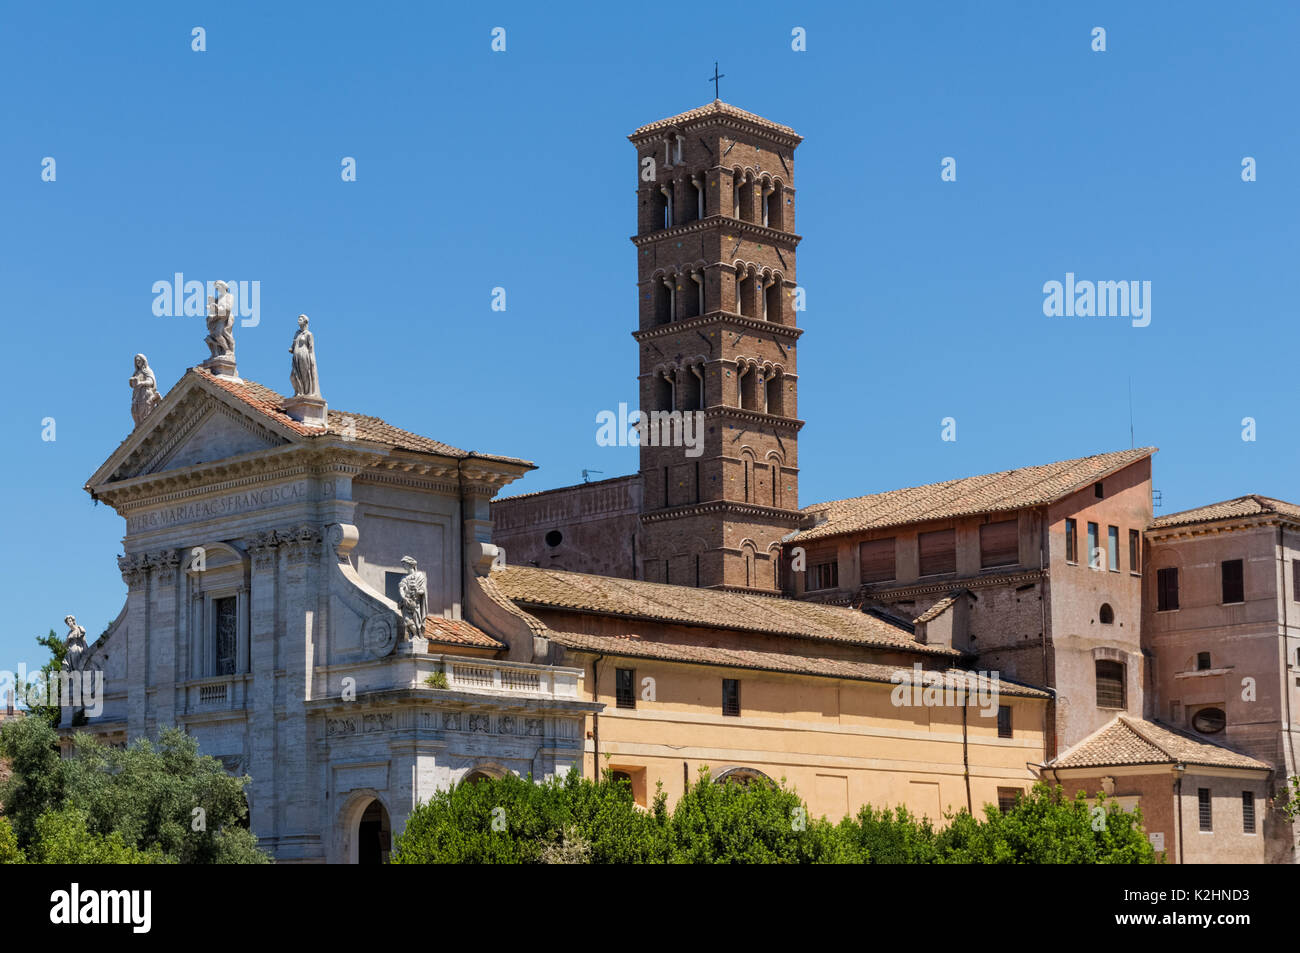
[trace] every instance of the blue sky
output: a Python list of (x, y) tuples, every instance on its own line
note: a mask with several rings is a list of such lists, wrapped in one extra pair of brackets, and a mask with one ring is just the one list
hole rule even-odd
[[(131, 355), (146, 352), (164, 390), (207, 355), (201, 318), (155, 317), (151, 285), (174, 275), (260, 281), (261, 324), (236, 330), (240, 375), (285, 392), (295, 315), (311, 315), (324, 393), (333, 408), (369, 413), (460, 447), (525, 456), (541, 465), (511, 493), (576, 483), (584, 467), (611, 476), (636, 470), (636, 449), (596, 446), (595, 413), (635, 401), (635, 152), (625, 137), (637, 126), (711, 101), (713, 61), (721, 62), (723, 100), (797, 128), (799, 280), (808, 294), (800, 350), (802, 504), (1128, 447), (1130, 378), (1137, 445), (1158, 445), (1154, 480), (1167, 512), (1252, 491), (1298, 500), (1295, 395), (1300, 130), (1295, 121), (1299, 14), (1296, 4), (1062, 3), (791, 5), (315, 4), (311, 6), (229, 3), (8, 4), (0, 15), (0, 79), (6, 92), (0, 143), (0, 272), (7, 295), (6, 540), (0, 559), (9, 604), (0, 634), (0, 669), (41, 662), (31, 640), (74, 612), (93, 639), (120, 610), (125, 590), (115, 565), (125, 524), (80, 488), (129, 431)], [(1151, 281), (1151, 321), (1044, 317), (1042, 284), (1070, 272), (1082, 279)], [(942, 157), (957, 159), (957, 181), (940, 182)], [(941, 418), (956, 417), (958, 440), (940, 440)], [(1241, 181), (1242, 157), (1257, 159), (1258, 181)], [(341, 181), (342, 157), (356, 157), (357, 182)], [(507, 288), (507, 312), (489, 309), (495, 286)], [(205, 28), (207, 52), (191, 51), (192, 27)], [(506, 28), (506, 52), (490, 51), (495, 26)], [(1257, 440), (1242, 441), (1242, 417), (1256, 418)], [(1106, 28), (1106, 52), (1090, 49), (1095, 26)], [(806, 29), (807, 51), (791, 50), (793, 28)], [(56, 159), (56, 181), (41, 181), (44, 157)], [(40, 439), (45, 417), (56, 419), (56, 440)]]

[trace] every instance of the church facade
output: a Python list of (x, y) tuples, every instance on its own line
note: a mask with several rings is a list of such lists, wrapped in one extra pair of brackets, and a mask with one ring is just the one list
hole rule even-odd
[[(280, 862), (382, 862), (411, 809), (438, 790), (486, 776), (616, 772), (645, 806), (659, 786), (673, 799), (696, 777), (786, 780), (819, 816), (901, 804), (938, 822), (949, 811), (1009, 803), (1041, 777), (1142, 804), (1152, 841), (1172, 860), (1294, 861), (1297, 832), (1269, 804), (1296, 768), (1292, 712), (1300, 707), (1300, 630), (1293, 610), (1300, 510), (1277, 501), (1167, 524), (1152, 516), (1152, 448), (1121, 451), (802, 507), (798, 498), (797, 327), (794, 130), (718, 101), (637, 129), (636, 349), (644, 424), (638, 473), (502, 500), (500, 491), (533, 468), (521, 458), (466, 452), (366, 415), (327, 407), (308, 318), (298, 316), (286, 396), (238, 376), (228, 294), (209, 299), (207, 358), (162, 395), (145, 355), (137, 355), (131, 379), (133, 430), (85, 485), (126, 520), (120, 569), (128, 591), (121, 615), (72, 664), (105, 673), (106, 705), (96, 717), (65, 708), (65, 731), (88, 730), (117, 743), (179, 724), (232, 771), (250, 774), (251, 827)], [(1249, 540), (1216, 593), (1199, 548)], [(1242, 673), (1263, 685), (1261, 706), (1241, 709), (1227, 696)]]

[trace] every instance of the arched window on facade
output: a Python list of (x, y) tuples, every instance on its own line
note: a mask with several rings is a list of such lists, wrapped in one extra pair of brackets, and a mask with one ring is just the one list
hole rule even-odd
[(764, 289), (764, 319), (778, 324), (783, 322), (783, 283), (778, 276), (774, 275), (767, 279)]

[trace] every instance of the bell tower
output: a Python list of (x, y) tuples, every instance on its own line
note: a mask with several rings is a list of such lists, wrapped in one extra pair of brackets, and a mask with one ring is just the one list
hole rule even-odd
[(638, 572), (646, 580), (693, 586), (767, 592), (780, 591), (779, 541), (799, 525), (797, 436), (803, 422), (797, 418), (796, 309), (803, 307), (796, 283), (793, 153), (802, 138), (792, 129), (716, 100), (706, 106), (640, 127), (628, 137), (637, 149), (637, 253), (639, 389), (643, 426), (640, 466), (643, 490)]

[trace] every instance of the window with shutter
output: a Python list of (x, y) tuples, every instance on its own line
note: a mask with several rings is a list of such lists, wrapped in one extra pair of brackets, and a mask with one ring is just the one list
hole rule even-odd
[(1242, 791), (1242, 797), (1243, 819), (1243, 832), (1247, 834), (1254, 834), (1256, 831), (1254, 794), (1250, 791)]
[(634, 686), (634, 669), (617, 668), (616, 673), (616, 700), (618, 708), (635, 709), (636, 705)]
[(920, 533), (918, 538), (919, 550), (919, 573), (923, 576), (956, 572), (955, 530), (949, 529), (934, 532)]
[(1178, 572), (1177, 568), (1158, 569), (1157, 576), (1157, 611), (1171, 611), (1179, 608), (1179, 591)]
[(981, 568), (1015, 565), (1019, 562), (1018, 543), (1018, 523), (1015, 519), (984, 524), (980, 528)]
[(1123, 663), (1109, 660), (1098, 660), (1095, 664), (1096, 696), (1096, 706), (1103, 708), (1122, 709), (1126, 708), (1125, 693), (1125, 672)]
[(1211, 793), (1209, 789), (1203, 788), (1198, 788), (1198, 797), (1199, 828), (1201, 832), (1212, 832), (1212, 808)]
[(860, 547), (861, 583), (891, 581), (896, 578), (896, 539), (890, 538), (863, 542)]

